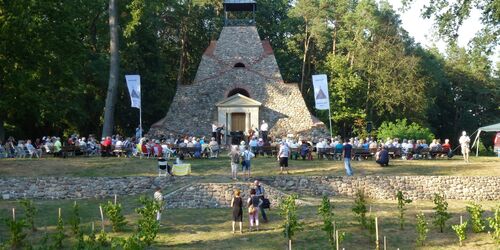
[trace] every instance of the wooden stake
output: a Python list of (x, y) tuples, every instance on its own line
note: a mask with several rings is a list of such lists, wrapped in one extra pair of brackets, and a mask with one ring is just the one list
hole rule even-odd
[(375, 217), (375, 222), (376, 238), (376, 249), (378, 250), (379, 248), (379, 240), (378, 225), (378, 219), (379, 218)]
[(289, 240), (289, 250), (292, 250), (292, 242), (293, 241)]
[(59, 208), (58, 211), (58, 219), (62, 218), (61, 217), (61, 208)]
[(99, 206), (101, 218), (102, 231), (104, 231), (104, 219), (102, 206), (101, 205)]
[(384, 236), (384, 250), (388, 250), (387, 249), (386, 236)]
[(91, 224), (92, 235), (93, 234), (95, 230), (95, 225), (93, 221)]
[(115, 193), (114, 198), (114, 205), (118, 204), (117, 203), (117, 196)]
[(461, 214), (460, 219), (460, 224), (464, 223), (463, 222), (463, 219)]
[[(336, 229), (336, 223), (337, 222), (333, 221), (333, 231), (335, 235), (336, 233), (337, 230)], [(337, 237), (335, 237), (335, 242), (337, 242)]]
[(339, 239), (338, 230), (335, 231), (336, 243), (336, 250), (339, 250)]
[(16, 219), (15, 212), (15, 208), (12, 208), (12, 213), (13, 221), (17, 220)]

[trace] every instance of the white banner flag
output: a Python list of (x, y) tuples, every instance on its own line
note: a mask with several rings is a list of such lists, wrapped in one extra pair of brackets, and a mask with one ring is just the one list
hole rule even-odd
[(135, 107), (141, 109), (141, 92), (140, 75), (125, 75), (126, 80), (131, 100), (131, 107)]
[(312, 75), (314, 91), (315, 103), (315, 105), (316, 109), (321, 110), (328, 110), (330, 106), (329, 101), (328, 84), (327, 79), (327, 75), (323, 74), (319, 75)]

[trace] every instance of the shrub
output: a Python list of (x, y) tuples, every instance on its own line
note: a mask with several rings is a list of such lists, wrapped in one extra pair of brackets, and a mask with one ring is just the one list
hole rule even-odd
[(25, 211), (26, 221), (27, 225), (30, 227), (33, 232), (37, 230), (36, 229), (34, 219), (37, 213), (37, 210), (35, 206), (34, 205), (33, 201), (25, 199), (26, 200), (21, 200), (20, 202)]
[(56, 232), (53, 236), (54, 241), (53, 248), (56, 249), (62, 249), (63, 241), (66, 236), (64, 233), (64, 227), (62, 218), (61, 213), (59, 208), (59, 214), (56, 228)]
[(494, 215), (491, 217), (487, 218), (488, 222), (489, 222), (489, 226), (493, 231), (494, 232), (490, 232), (492, 237), (498, 246), (499, 244), (500, 246), (500, 206), (497, 206), (494, 210)]
[(451, 215), (447, 212), (448, 204), (445, 200), (444, 197), (438, 194), (434, 194), (434, 198), (433, 201), (436, 206), (434, 208), (435, 212), (434, 217), (434, 225), (438, 226), (440, 228), (440, 232), (442, 233), (444, 229), (447, 220), (451, 218)]
[(467, 222), (463, 222), (463, 223), (455, 225), (452, 225), (452, 228), (455, 232), (459, 240), (459, 245), (462, 246), (462, 242), (466, 239), (466, 234)]
[(296, 232), (303, 230), (303, 223), (299, 222), (297, 214), (297, 207), (296, 203), (297, 195), (294, 194), (286, 197), (281, 201), (279, 206), (280, 210), (279, 214), (283, 217), (284, 221), (283, 225), (282, 225), (284, 237), (288, 239), (290, 247), (291, 245), (291, 241)]
[(121, 231), (125, 227), (127, 223), (124, 216), (122, 214), (122, 206), (120, 203), (116, 203), (116, 204), (110, 201), (108, 201), (108, 203), (103, 206), (104, 211), (106, 215), (110, 219), (112, 226), (112, 228), (113, 232), (117, 232)]
[(143, 196), (139, 199), (143, 207), (139, 208), (135, 210), (140, 216), (138, 222), (138, 226), (136, 234), (138, 238), (148, 246), (152, 244), (157, 235), (159, 228), (159, 223), (156, 219), (156, 214), (160, 207), (162, 205), (153, 199)]
[(410, 139), (426, 139), (428, 142), (434, 140), (434, 136), (430, 130), (419, 125), (420, 124), (414, 123), (408, 124), (406, 119), (400, 120), (398, 119), (394, 122), (383, 122), (378, 129), (377, 132), (378, 133), (377, 137), (381, 139), (391, 138)]
[(406, 210), (405, 205), (410, 203), (413, 201), (410, 199), (405, 199), (403, 193), (400, 191), (398, 191), (396, 195), (398, 202), (399, 217), (400, 223), (400, 229), (403, 230), (404, 228), (404, 224), (405, 220), (404, 216), (405, 210)]
[[(336, 237), (335, 233), (337, 229), (335, 221), (335, 215), (333, 211), (334, 207), (334, 206), (329, 200), (327, 196), (323, 196), (322, 202), (319, 208), (318, 209), (318, 214), (322, 217), (323, 223), (323, 225), (322, 230), (326, 232), (327, 236), (327, 237), (332, 248), (334, 248), (336, 244)], [(339, 232), (339, 245), (345, 237), (345, 232)]]
[(479, 233), (484, 231), (485, 229), (485, 221), (482, 217), (484, 211), (481, 206), (482, 205), (473, 202), (466, 206), (466, 209), (470, 216), (470, 222), (472, 229), (474, 233)]
[(360, 190), (358, 190), (356, 194), (355, 203), (353, 207), (352, 206), (352, 211), (354, 212), (357, 219), (364, 228), (367, 228), (367, 223), (366, 216), (367, 208), (366, 204), (367, 204), (365, 197), (364, 192)]
[(425, 218), (425, 217), (424, 213), (421, 212), (416, 215), (416, 229), (418, 236), (417, 234), (417, 239), (416, 241), (417, 245), (423, 246), (429, 230), (428, 229), (428, 224)]
[(72, 207), (72, 211), (71, 216), (69, 219), (69, 223), (71, 230), (72, 231), (74, 235), (79, 235), (79, 228), (81, 219), (80, 218), (79, 211), (79, 207), (75, 200), (75, 202)]
[(26, 221), (23, 219), (17, 219), (17, 220), (9, 218), (5, 220), (6, 225), (10, 234), (10, 239), (9, 237), (8, 243), (11, 247), (12, 249), (16, 249), (21, 247), (23, 244), (23, 240), (26, 238), (27, 234), (23, 232), (23, 229), (28, 226), (27, 225)]

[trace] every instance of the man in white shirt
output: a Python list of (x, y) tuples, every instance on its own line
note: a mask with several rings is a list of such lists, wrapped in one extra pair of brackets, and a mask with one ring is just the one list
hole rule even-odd
[(463, 130), (462, 135), (459, 140), (460, 146), (461, 144), (461, 149), (464, 160), (467, 163), (469, 163), (469, 155), (470, 149), (469, 147), (470, 139), (469, 135), (468, 137), (465, 130), (464, 132)]
[(264, 143), (267, 143), (268, 141), (268, 129), (269, 129), (268, 125), (265, 120), (262, 120), (262, 123), (260, 129), (260, 133), (262, 134), (262, 138), (264, 141)]
[[(283, 174), (283, 170), (288, 167), (288, 158), (290, 157), (291, 153), (290, 149), (289, 148), (286, 144), (285, 142), (282, 142), (279, 149), (278, 155), (277, 159), (278, 158), (279, 163), (281, 172), (279, 173), (282, 174)], [(289, 174), (288, 170), (287, 173), (288, 174)]]

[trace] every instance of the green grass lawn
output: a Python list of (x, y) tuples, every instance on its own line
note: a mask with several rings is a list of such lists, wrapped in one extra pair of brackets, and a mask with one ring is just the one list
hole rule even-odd
[[(257, 232), (247, 232), (248, 224), (246, 214), (244, 218), (244, 234), (231, 234), (230, 215), (230, 209), (169, 209), (163, 215), (163, 224), (153, 249), (285, 249), (286, 243), (280, 228), (282, 222), (276, 208), (269, 211), (270, 223), (261, 225), (261, 230)], [(420, 201), (409, 204), (407, 212), (407, 222), (403, 231), (399, 230), (399, 222), (397, 218), (397, 205), (395, 201), (371, 201), (372, 213), (378, 217), (381, 243), (384, 235), (388, 239), (388, 249), (499, 249), (494, 244), (490, 236), (486, 233), (474, 234), (469, 230), (467, 239), (464, 247), (458, 248), (458, 241), (449, 225), (458, 223), (460, 214), (467, 218), (465, 207), (466, 203), (462, 201), (450, 201), (449, 209), (453, 217), (449, 222), (444, 233), (440, 233), (431, 223), (431, 217), (433, 204), (428, 201)], [(341, 247), (348, 249), (374, 249), (375, 246), (367, 230), (361, 228), (355, 220), (351, 211), (352, 199), (337, 198), (333, 201), (335, 205), (334, 210), (341, 230), (346, 231), (348, 235)], [(325, 234), (321, 229), (322, 223), (316, 213), (319, 200), (305, 197), (314, 205), (300, 207), (298, 212), (301, 221), (305, 223), (303, 232), (298, 233), (293, 243), (295, 249), (328, 249), (328, 243)], [(67, 200), (58, 201), (35, 201), (36, 205), (40, 212), (35, 220), (40, 231), (33, 233), (28, 233), (28, 243), (35, 245), (42, 236), (46, 228), (51, 234), (54, 230), (57, 217), (57, 210), (61, 206), (63, 219), (67, 222), (70, 213), (69, 209), (73, 201)], [(92, 222), (100, 229), (99, 211), (98, 204), (106, 202), (105, 200), (88, 199), (78, 201), (81, 208), (82, 225), (88, 234)], [(424, 211), (428, 220), (430, 229), (426, 243), (424, 247), (415, 247), (415, 240), (416, 236), (414, 216), (417, 211)], [(134, 228), (137, 217), (133, 209), (139, 206), (136, 197), (127, 197), (122, 202), (127, 220), (130, 222), (124, 233), (110, 234), (114, 236), (125, 236), (130, 235)], [(18, 207), (18, 218), (22, 217), (22, 211), (17, 202), (9, 201), (0, 201), (0, 217), (5, 218), (11, 216), (11, 207)], [(0, 226), (0, 241), (5, 242), (8, 236), (3, 222)], [(65, 247), (70, 248), (75, 243), (71, 236), (64, 240)], [(497, 202), (481, 202), (485, 210), (490, 210)], [(110, 232), (110, 226), (106, 222), (106, 230)], [(68, 237), (72, 235), (66, 227)], [(492, 214), (487, 212), (487, 217)]]
[[(41, 159), (0, 159), (0, 176), (76, 176), (80, 177), (93, 176), (153, 176), (157, 174), (157, 163), (154, 159), (85, 157), (65, 158), (67, 159), (49, 157)], [(466, 176), (500, 176), (500, 158), (494, 157), (471, 157), (471, 164), (466, 164), (457, 156), (452, 159), (420, 160), (407, 161), (403, 160), (392, 160), (389, 167), (380, 168), (373, 160), (359, 161), (353, 161), (352, 165), (355, 175), (441, 175)], [(339, 161), (317, 160), (312, 161), (290, 160), (290, 174), (295, 175), (345, 175), (343, 163)], [(230, 166), (228, 157), (222, 157), (218, 159), (186, 160), (186, 162), (191, 163), (193, 176), (209, 177), (230, 176)], [(277, 160), (272, 157), (258, 157), (252, 161), (252, 176), (270, 176), (278, 173)]]

